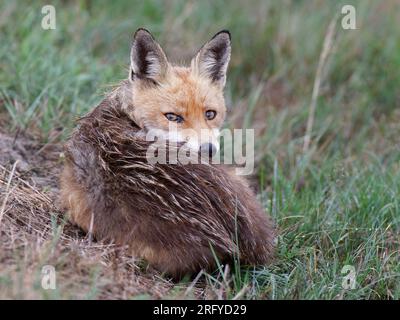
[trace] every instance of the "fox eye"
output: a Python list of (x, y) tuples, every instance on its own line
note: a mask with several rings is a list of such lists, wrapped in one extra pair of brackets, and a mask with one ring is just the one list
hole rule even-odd
[(165, 116), (169, 121), (173, 121), (178, 123), (182, 123), (184, 119), (180, 116), (173, 113), (166, 113)]
[(207, 120), (211, 120), (215, 118), (216, 116), (216, 112), (212, 110), (209, 110), (205, 112), (205, 116)]

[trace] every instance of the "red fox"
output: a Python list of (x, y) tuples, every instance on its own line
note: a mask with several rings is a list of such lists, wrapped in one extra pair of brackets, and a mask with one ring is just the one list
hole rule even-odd
[[(176, 125), (175, 139), (192, 149), (213, 154), (218, 147), (218, 129), (222, 126), (226, 111), (223, 92), (231, 50), (231, 37), (228, 31), (219, 32), (199, 50), (188, 67), (175, 66), (169, 63), (161, 47), (147, 30), (141, 28), (135, 33), (131, 49), (130, 76), (105, 98), (92, 112), (80, 119), (77, 127), (65, 146), (66, 162), (61, 178), (61, 199), (71, 221), (98, 239), (129, 246), (133, 256), (143, 259), (156, 269), (176, 278), (203, 270), (214, 270), (217, 260), (221, 263), (230, 263), (238, 258), (243, 264), (262, 265), (270, 262), (273, 257), (275, 230), (270, 219), (247, 184), (233, 173), (228, 166), (208, 164), (173, 164), (149, 163), (146, 158), (146, 151), (151, 143), (144, 138), (148, 130), (155, 130), (167, 140), (171, 138), (168, 128), (171, 122)], [(198, 139), (200, 130), (207, 132), (207, 144)], [(188, 135), (184, 129), (191, 129)]]

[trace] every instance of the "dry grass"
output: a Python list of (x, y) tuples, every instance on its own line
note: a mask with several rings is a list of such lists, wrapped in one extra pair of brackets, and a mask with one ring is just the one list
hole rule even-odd
[(305, 136), (304, 138), (303, 153), (307, 152), (309, 148), (311, 140), (311, 135), (315, 116), (315, 112), (321, 84), (322, 78), (323, 69), (329, 54), (332, 48), (335, 33), (335, 29), (337, 21), (337, 16), (335, 16), (330, 23), (325, 37), (322, 50), (320, 55), (313, 88), (311, 101), (310, 105)]
[[(0, 298), (18, 298), (31, 299), (47, 297), (52, 298), (110, 298), (114, 299), (132, 297), (140, 295), (156, 298), (167, 295), (173, 284), (153, 272), (141, 273), (134, 259), (125, 254), (123, 249), (119, 249), (111, 245), (106, 245), (99, 243), (91, 243), (79, 229), (66, 222), (54, 201), (57, 197), (57, 188), (49, 190), (44, 175), (53, 161), (49, 159), (44, 158), (45, 167), (40, 168), (35, 166), (29, 171), (13, 171), (0, 164), (0, 202), (2, 209), (3, 218), (0, 222), (0, 264), (2, 272), (0, 278)], [(57, 282), (60, 286), (55, 292), (47, 292), (41, 288), (41, 270), (43, 266), (48, 264), (53, 265), (57, 271)], [(59, 296), (60, 292), (69, 292), (69, 297)], [(33, 146), (30, 141), (25, 141), (25, 145)], [(3, 151), (5, 138), (3, 134)], [(51, 154), (54, 158), (54, 149)], [(43, 157), (38, 160), (43, 162)]]
[[(192, 280), (179, 283), (174, 283), (157, 272), (147, 267), (126, 252), (125, 248), (93, 241), (77, 227), (69, 223), (57, 204), (58, 192), (57, 178), (61, 167), (62, 148), (60, 144), (48, 144), (44, 146), (26, 137), (13, 137), (0, 133), (0, 144), (4, 152), (0, 164), (0, 251), (0, 298), (37, 299), (47, 298), (54, 299), (116, 299), (149, 298), (153, 299), (168, 298), (217, 298), (221, 299), (226, 298), (232, 286), (228, 268), (215, 278), (210, 275), (201, 273)], [(44, 265), (53, 265), (56, 270), (57, 290), (44, 290), (41, 286), (42, 276), (41, 272)], [(240, 298), (245, 292), (244, 288), (232, 298)], [(207, 285), (207, 279), (211, 279), (213, 285)]]

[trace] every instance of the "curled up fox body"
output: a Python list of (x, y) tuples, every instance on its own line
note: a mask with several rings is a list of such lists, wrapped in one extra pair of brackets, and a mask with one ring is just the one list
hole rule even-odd
[[(209, 164), (175, 164), (149, 163), (146, 158), (147, 149), (151, 143), (144, 138), (151, 129), (166, 140), (173, 139), (169, 128), (171, 123), (176, 124), (175, 140), (191, 149), (212, 154), (218, 147), (218, 131), (225, 117), (225, 104), (223, 94), (231, 47), (231, 36), (226, 30), (217, 34), (199, 50), (188, 67), (175, 66), (169, 63), (162, 49), (149, 32), (140, 28), (134, 35), (131, 51), (131, 64), (129, 78), (123, 82), (113, 91), (92, 111), (81, 119), (65, 146), (66, 162), (61, 178), (61, 199), (70, 220), (87, 232), (91, 232), (95, 238), (128, 247), (133, 256), (143, 259), (155, 268), (169, 275), (177, 277), (215, 268), (217, 261), (227, 264), (239, 258), (242, 264), (261, 265), (272, 261), (275, 232), (271, 221), (244, 180), (235, 175), (235, 171), (226, 166)], [(207, 143), (201, 143), (198, 138), (200, 131), (207, 134)], [(191, 129), (188, 135), (184, 129)]]

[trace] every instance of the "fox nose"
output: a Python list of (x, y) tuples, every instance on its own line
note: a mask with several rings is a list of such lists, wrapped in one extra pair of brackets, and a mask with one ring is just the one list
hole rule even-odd
[(202, 143), (200, 147), (200, 153), (208, 156), (211, 157), (217, 152), (217, 149), (214, 144), (210, 143)]

